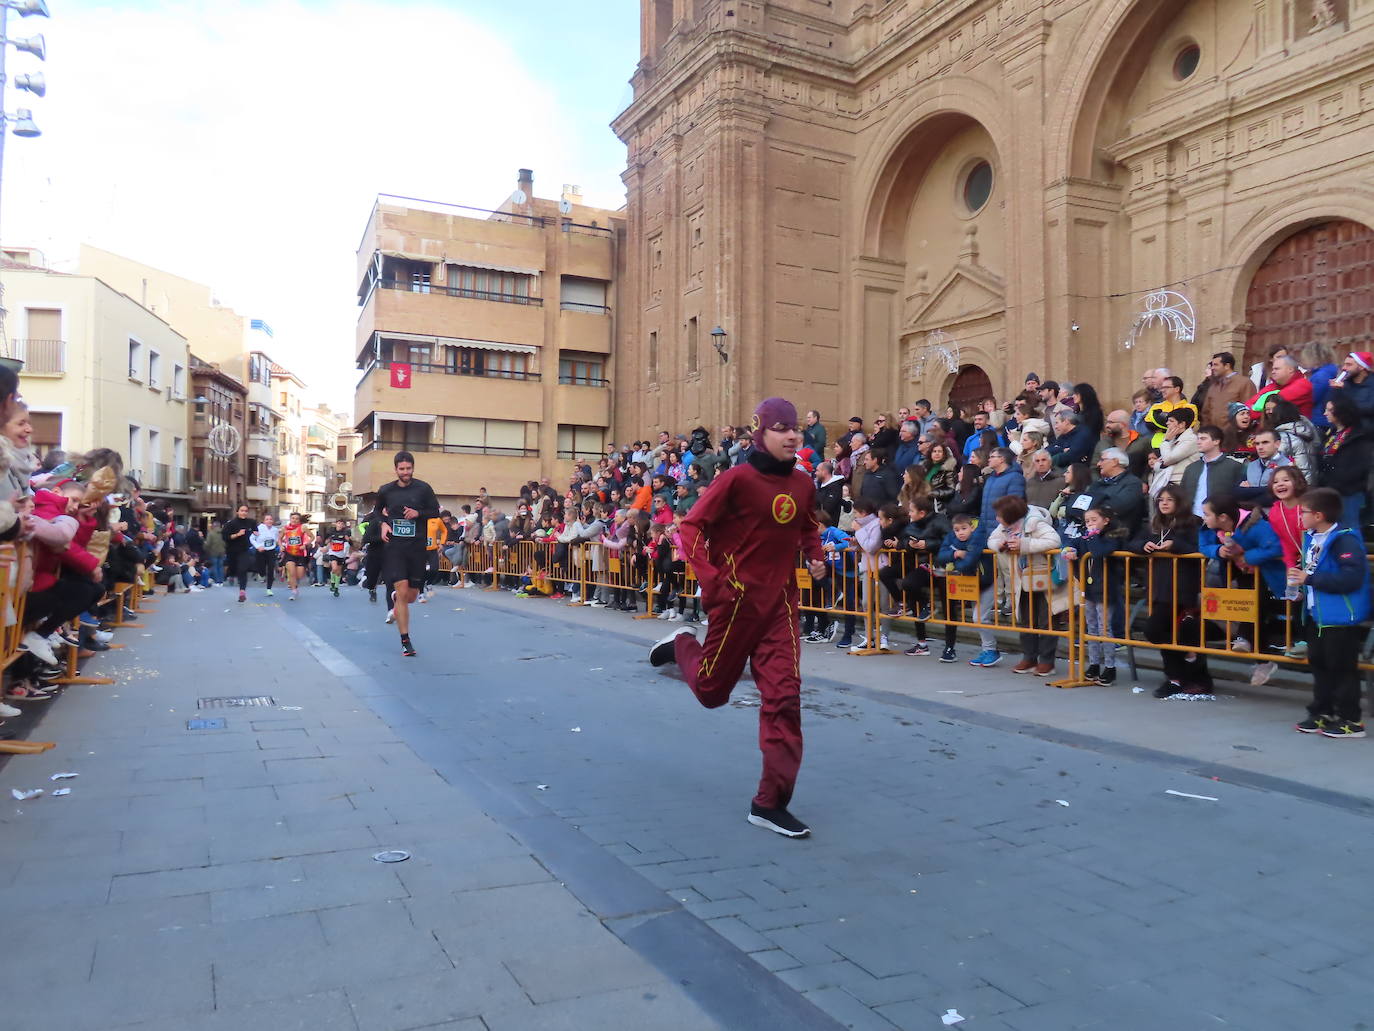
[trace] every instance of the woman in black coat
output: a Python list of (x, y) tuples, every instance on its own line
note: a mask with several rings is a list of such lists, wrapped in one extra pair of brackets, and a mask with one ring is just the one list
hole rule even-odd
[[(1201, 586), (1201, 559), (1152, 557), (1149, 561), (1148, 591), (1149, 613), (1144, 634), (1151, 643), (1200, 646), (1203, 634), (1203, 621), (1199, 606)], [(1156, 513), (1125, 549), (1145, 555), (1193, 555), (1198, 549), (1198, 522), (1191, 509), (1191, 504), (1180, 487), (1170, 484), (1162, 489), (1156, 499)], [(1155, 697), (1163, 698), (1182, 693), (1211, 693), (1212, 683), (1205, 656), (1199, 653), (1189, 653), (1173, 648), (1160, 648), (1166, 680), (1154, 692)]]
[(1318, 485), (1336, 490), (1343, 496), (1344, 508), (1341, 525), (1359, 530), (1362, 524), (1368, 480), (1374, 460), (1374, 431), (1364, 425), (1355, 401), (1338, 390), (1332, 392), (1325, 405), (1325, 411), (1329, 424), (1324, 444), (1319, 456)]

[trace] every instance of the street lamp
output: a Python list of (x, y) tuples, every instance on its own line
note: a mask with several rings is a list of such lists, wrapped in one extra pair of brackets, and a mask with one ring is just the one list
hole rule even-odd
[[(5, 65), (8, 46), (13, 46), (18, 52), (31, 54), (44, 62), (46, 55), (45, 38), (40, 34), (27, 38), (9, 38), (6, 33), (6, 23), (9, 12), (13, 11), (21, 17), (37, 16), (50, 17), (46, 0), (0, 0), (0, 171), (3, 167), (3, 150), (5, 122), (13, 123), (12, 133), (22, 138), (33, 138), (41, 135), (29, 108), (19, 108), (11, 116), (4, 111), (4, 86), (7, 80)], [(16, 78), (15, 87), (42, 98), (46, 92), (46, 84), (41, 74), (26, 74)], [(0, 283), (0, 346), (9, 351), (5, 342), (4, 321), (7, 313), (4, 307), (3, 283)]]
[(722, 364), (728, 363), (729, 358), (728, 354), (724, 349), (727, 332), (717, 325), (710, 333), (712, 344), (720, 358)]

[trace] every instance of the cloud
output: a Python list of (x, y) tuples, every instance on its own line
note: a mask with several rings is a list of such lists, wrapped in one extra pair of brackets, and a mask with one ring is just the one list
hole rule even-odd
[[(274, 325), (278, 361), (298, 372), (318, 398), (350, 408), (356, 375), (351, 365), (356, 320), (354, 255), (376, 192), (389, 192), (483, 206), (498, 204), (513, 187), (517, 166), (546, 170), (539, 193), (550, 196), (559, 181), (577, 181), (580, 167), (606, 174), (605, 140), (587, 141), (587, 132), (610, 130), (576, 123), (554, 91), (525, 66), (511, 42), (444, 4), (253, 2), (229, 4), (187, 0), (151, 6), (62, 4), (48, 23), (23, 25), (48, 36), (48, 97), (31, 103), (44, 136), (37, 140), (10, 139), (4, 185), (5, 243), (41, 246), (54, 264), (73, 257), (82, 240), (212, 285), (222, 302)], [(624, 199), (617, 178), (583, 183), (589, 201), (617, 207)], [(11, 57), (11, 72), (30, 71), (31, 58)]]

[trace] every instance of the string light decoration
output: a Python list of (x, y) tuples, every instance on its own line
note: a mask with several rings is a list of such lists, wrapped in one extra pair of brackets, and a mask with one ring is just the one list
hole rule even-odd
[(1183, 294), (1172, 290), (1159, 290), (1144, 295), (1142, 310), (1136, 315), (1128, 332), (1121, 344), (1122, 350), (1131, 351), (1139, 341), (1140, 336), (1151, 326), (1162, 326), (1166, 332), (1180, 342), (1189, 343), (1195, 341), (1196, 319), (1192, 304)]
[(960, 367), (960, 354), (958, 342), (939, 328), (928, 333), (923, 344), (913, 347), (908, 362), (909, 378), (914, 382), (924, 380), (928, 366), (933, 366), (937, 369), (942, 367), (950, 374), (956, 374)]

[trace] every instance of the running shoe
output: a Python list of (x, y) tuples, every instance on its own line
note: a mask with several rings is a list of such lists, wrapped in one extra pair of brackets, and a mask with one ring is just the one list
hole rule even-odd
[(1002, 657), (1000, 652), (994, 649), (986, 649), (979, 652), (973, 659), (969, 660), (970, 666), (983, 667), (991, 667), (996, 665), (1001, 662)]
[(402, 654), (406, 657), (415, 657), (416, 651), (408, 635), (401, 635)]
[(802, 838), (810, 835), (810, 828), (791, 814), (786, 808), (767, 809), (752, 803), (747, 821), (752, 825), (760, 827), (790, 838)]
[(246, 592), (242, 590), (238, 594), (238, 602), (242, 603), (246, 601)]
[(267, 597), (273, 597), (273, 592), (271, 588), (267, 588), (265, 593)]
[(372, 603), (376, 603), (377, 599), (377, 593), (375, 588), (368, 588), (369, 601)]
[(58, 665), (58, 661), (47, 640), (35, 631), (30, 631), (24, 635), (19, 646), (21, 650), (27, 651), (42, 662), (48, 665), (54, 666)]
[(386, 624), (392, 624), (394, 621), (394, 609), (389, 609), (385, 621)]
[(1327, 715), (1310, 717), (1294, 725), (1298, 732), (1309, 734), (1321, 734), (1329, 727), (1334, 726), (1338, 721), (1335, 716)]
[(1270, 661), (1255, 664), (1251, 672), (1250, 679), (1251, 686), (1260, 686), (1266, 684), (1277, 670), (1277, 663)]
[(649, 654), (649, 660), (653, 666), (659, 667), (675, 661), (675, 642), (678, 637), (685, 634), (694, 634), (694, 630), (689, 627), (679, 627), (655, 643), (651, 648)]
[(916, 642), (909, 648), (905, 650), (903, 654), (910, 656), (927, 656), (931, 653), (927, 642)]
[(957, 653), (954, 646), (946, 646), (943, 650), (940, 656), (939, 661), (943, 663), (952, 663), (957, 661)]
[(1349, 739), (1364, 738), (1366, 735), (1364, 723), (1347, 720), (1338, 719), (1321, 729), (1320, 734), (1328, 738)]

